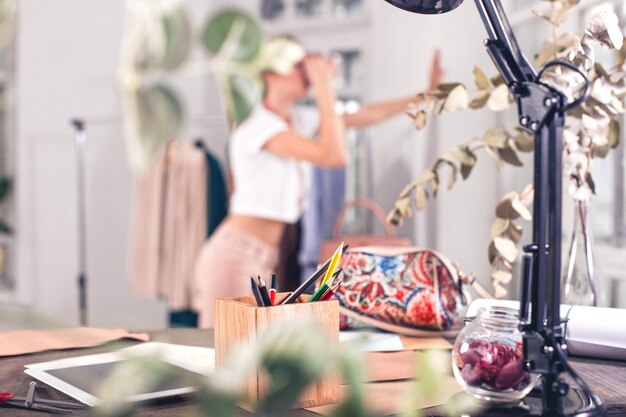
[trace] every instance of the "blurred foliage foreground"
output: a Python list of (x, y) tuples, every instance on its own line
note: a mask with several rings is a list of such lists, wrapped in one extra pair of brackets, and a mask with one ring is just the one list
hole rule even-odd
[[(255, 414), (261, 416), (275, 416), (283, 414), (292, 408), (300, 393), (312, 383), (330, 373), (339, 374), (347, 388), (340, 403), (336, 404), (329, 416), (338, 417), (374, 417), (378, 415), (365, 407), (364, 378), (364, 357), (359, 342), (347, 344), (332, 343), (322, 329), (313, 321), (286, 321), (266, 330), (254, 343), (240, 348), (227, 364), (208, 376), (191, 377), (185, 373), (191, 385), (199, 387), (193, 395), (198, 407), (190, 416), (230, 417), (235, 415), (242, 391), (249, 379), (259, 372), (265, 373), (270, 381), (270, 388), (254, 406)], [(139, 404), (125, 401), (125, 397), (150, 390), (169, 378), (181, 378), (160, 359), (147, 357), (132, 359), (119, 366), (110, 378), (102, 384), (100, 394), (103, 405), (95, 409), (95, 415), (102, 417), (126, 417), (134, 415)], [(438, 349), (419, 355), (418, 375), (411, 385), (411, 389), (399, 400), (403, 406), (403, 416), (420, 416), (420, 411), (415, 409), (417, 401), (432, 399), (441, 395), (442, 379), (449, 375), (450, 361), (448, 353)], [(451, 414), (475, 410), (476, 404), (468, 397), (460, 397), (446, 404), (446, 411)]]

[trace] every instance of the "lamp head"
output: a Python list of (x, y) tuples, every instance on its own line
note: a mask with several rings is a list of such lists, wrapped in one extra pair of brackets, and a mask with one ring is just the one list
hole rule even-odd
[(393, 5), (407, 11), (420, 14), (440, 14), (448, 12), (458, 7), (464, 0), (384, 0)]

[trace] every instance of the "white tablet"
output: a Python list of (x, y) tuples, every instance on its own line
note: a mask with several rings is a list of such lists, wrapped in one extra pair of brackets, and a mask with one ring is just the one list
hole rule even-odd
[[(115, 352), (83, 356), (42, 363), (26, 365), (25, 373), (50, 386), (89, 406), (97, 406), (102, 402), (97, 393), (101, 383), (109, 377), (116, 366), (132, 357), (143, 356), (145, 352), (130, 354), (128, 352), (119, 351)], [(202, 376), (207, 374), (202, 370), (176, 360), (169, 360), (167, 355), (159, 355), (161, 360), (168, 366), (175, 370), (178, 377), (165, 380), (148, 392), (141, 392), (124, 399), (130, 402), (138, 402), (187, 394), (195, 391), (196, 387), (189, 385), (190, 376)], [(204, 349), (210, 354), (214, 349), (198, 348), (191, 349)]]

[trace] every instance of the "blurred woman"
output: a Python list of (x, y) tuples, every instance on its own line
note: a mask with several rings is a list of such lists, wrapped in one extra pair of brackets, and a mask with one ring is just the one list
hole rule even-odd
[[(195, 279), (197, 290), (194, 305), (199, 314), (199, 326), (205, 328), (214, 326), (214, 300), (218, 298), (251, 295), (250, 278), (258, 275), (268, 278), (276, 266), (278, 258), (278, 248), (286, 225), (297, 222), (306, 207), (310, 166), (342, 167), (348, 162), (348, 154), (345, 141), (345, 127), (366, 127), (387, 119), (402, 112), (411, 103), (418, 102), (415, 96), (366, 106), (356, 113), (339, 116), (335, 111), (336, 96), (332, 84), (335, 68), (334, 62), (325, 56), (307, 54), (300, 44), (288, 37), (278, 37), (271, 40), (264, 46), (266, 67), (262, 74), (264, 88), (263, 101), (254, 108), (248, 118), (234, 131), (229, 144), (229, 156), (234, 188), (227, 217), (202, 248), (196, 266)], [(296, 109), (296, 102), (307, 96), (309, 88), (313, 91), (318, 108), (315, 114)], [(430, 88), (436, 87), (442, 77), (435, 52), (431, 73)]]

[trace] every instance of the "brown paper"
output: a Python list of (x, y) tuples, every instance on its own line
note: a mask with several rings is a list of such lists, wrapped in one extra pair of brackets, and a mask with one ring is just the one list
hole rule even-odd
[[(365, 394), (365, 401), (367, 409), (382, 415), (396, 415), (409, 408), (409, 410), (415, 410), (444, 404), (454, 395), (463, 390), (452, 377), (446, 377), (443, 382), (440, 392), (435, 398), (425, 399), (416, 399), (412, 401), (410, 407), (406, 406), (407, 400), (411, 395), (409, 391), (412, 387), (412, 381), (403, 381), (371, 383), (364, 386)], [(323, 415), (328, 415), (336, 405), (327, 405), (318, 407), (306, 408), (306, 410)], [(349, 387), (344, 385), (341, 388), (341, 400), (345, 400), (349, 392)]]
[(26, 354), (48, 350), (53, 350), (92, 347), (108, 342), (125, 338), (130, 338), (146, 342), (150, 339), (147, 333), (130, 333), (124, 329), (111, 329), (89, 328), (82, 327), (80, 328), (56, 329), (57, 330), (17, 331), (0, 333), (0, 356), (10, 356)]
[(411, 350), (441, 349), (452, 349), (453, 345), (445, 339), (440, 337), (432, 338), (422, 338), (405, 336), (401, 336), (401, 340), (404, 347), (404, 349)]
[(388, 352), (366, 352), (364, 363), (368, 365), (364, 367), (365, 377), (365, 381), (369, 382), (380, 381), (393, 381), (405, 379), (415, 378), (417, 374), (417, 361), (422, 352), (408, 351)]

